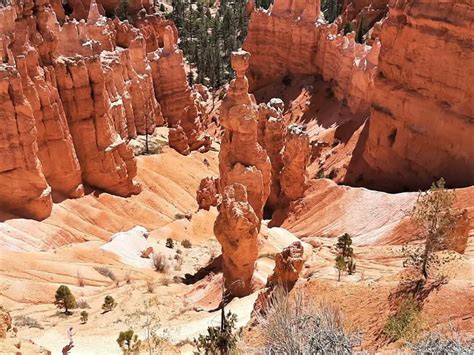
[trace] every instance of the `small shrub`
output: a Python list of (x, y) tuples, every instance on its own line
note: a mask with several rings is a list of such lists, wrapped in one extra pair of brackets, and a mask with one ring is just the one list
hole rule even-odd
[(411, 296), (402, 302), (399, 309), (396, 314), (390, 316), (386, 322), (383, 331), (385, 335), (392, 340), (400, 340), (398, 339), (410, 340), (414, 339), (419, 333), (421, 329), (420, 310), (415, 300)]
[(13, 324), (17, 327), (21, 327), (36, 328), (42, 330), (45, 328), (35, 319), (28, 316), (19, 316), (14, 318)]
[(159, 9), (159, 11), (163, 13), (163, 12), (167, 12), (166, 11), (165, 7), (163, 3), (161, 3)]
[(77, 308), (82, 309), (89, 309), (91, 308), (87, 301), (83, 299), (79, 299), (81, 300), (77, 301)]
[(82, 324), (83, 324), (87, 323), (89, 314), (88, 313), (87, 311), (82, 311), (80, 314), (80, 319)]
[(169, 285), (171, 282), (169, 278), (168, 277), (164, 277), (161, 281), (161, 285), (165, 286), (169, 286)]
[(70, 309), (73, 309), (77, 307), (77, 304), (75, 299), (70, 290), (67, 286), (63, 285), (61, 285), (57, 290), (55, 296), (55, 300), (54, 304), (60, 309), (63, 308), (65, 309), (64, 313), (67, 315), (71, 314)]
[(303, 303), (302, 294), (297, 293), (293, 299), (289, 299), (288, 294), (283, 288), (277, 288), (270, 298), (264, 313), (257, 314), (257, 320), (261, 329), (264, 341), (264, 347), (263, 352), (267, 354), (352, 354), (358, 338), (351, 334), (347, 334), (343, 328), (343, 315), (333, 304), (322, 302), (317, 310), (308, 310)]
[(182, 266), (183, 262), (183, 259), (181, 255), (176, 253), (174, 258), (176, 261), (175, 265), (174, 267), (175, 271), (181, 271)]
[(168, 267), (168, 265), (166, 259), (162, 254), (154, 253), (152, 259), (155, 270), (159, 272), (163, 272), (167, 271)]
[(235, 352), (237, 348), (237, 344), (239, 333), (236, 329), (237, 316), (229, 311), (222, 321), (220, 327), (208, 327), (208, 335), (199, 335), (198, 339), (193, 340), (199, 353), (210, 354), (227, 354)]
[(155, 288), (155, 284), (154, 281), (150, 280), (147, 280), (146, 283), (148, 293), (154, 293)]
[(115, 275), (109, 268), (105, 267), (94, 267), (95, 270), (100, 274), (105, 277), (107, 277), (111, 279), (112, 281), (116, 281), (117, 279)]
[(181, 244), (184, 248), (188, 249), (192, 247), (192, 244), (190, 240), (188, 239), (184, 239), (181, 243)]
[(104, 302), (102, 306), (104, 313), (108, 312), (114, 309), (117, 305), (117, 304), (112, 296), (108, 295), (107, 295), (104, 300)]
[(136, 353), (138, 354), (141, 343), (139, 339), (138, 341), (138, 336), (134, 334), (133, 330), (129, 329), (130, 330), (124, 331), (119, 333), (119, 336), (116, 341), (125, 354)]
[(408, 346), (414, 354), (467, 354), (474, 354), (474, 338), (467, 340), (461, 338), (458, 331), (454, 331), (453, 336), (449, 338), (437, 333), (429, 333), (421, 340), (414, 343), (409, 343)]
[(167, 244), (165, 244), (167, 248), (173, 249), (174, 247), (174, 242), (171, 238), (167, 238), (166, 243)]

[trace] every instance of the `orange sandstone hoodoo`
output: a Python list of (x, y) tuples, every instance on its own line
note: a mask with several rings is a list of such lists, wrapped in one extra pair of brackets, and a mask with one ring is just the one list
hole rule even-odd
[(271, 175), (271, 163), (266, 152), (258, 142), (257, 128), (258, 124), (258, 109), (254, 96), (248, 93), (248, 83), (245, 73), (248, 67), (250, 56), (248, 52), (240, 50), (231, 54), (232, 66), (236, 73), (236, 78), (231, 82), (227, 93), (222, 102), (221, 109), (221, 123), (225, 130), (219, 155), (220, 180), (221, 190), (226, 186), (236, 183), (244, 185), (247, 191), (249, 202), (259, 219), (263, 219), (263, 209), (270, 193)]

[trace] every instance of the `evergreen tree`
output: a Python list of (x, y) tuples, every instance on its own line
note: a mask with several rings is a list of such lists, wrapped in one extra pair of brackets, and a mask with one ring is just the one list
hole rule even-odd
[(353, 259), (353, 255), (352, 240), (349, 234), (345, 233), (345, 234), (339, 237), (336, 246), (337, 251), (338, 249), (338, 254), (335, 260), (336, 263), (335, 266), (338, 271), (338, 281), (340, 281), (340, 277), (342, 272), (347, 271), (350, 276), (355, 272), (356, 265)]
[(104, 300), (104, 302), (102, 306), (104, 313), (111, 311), (112, 309), (116, 307), (117, 304), (112, 296), (108, 295), (107, 295)]
[(129, 7), (128, 0), (120, 0), (118, 5), (116, 9), (115, 10), (116, 15), (121, 21), (127, 20), (128, 16), (128, 11)]
[(67, 314), (71, 314), (70, 309), (76, 308), (77, 304), (75, 299), (70, 290), (67, 286), (63, 285), (61, 285), (57, 290), (55, 296), (55, 300), (54, 304), (60, 309), (64, 308), (65, 309), (64, 313)]

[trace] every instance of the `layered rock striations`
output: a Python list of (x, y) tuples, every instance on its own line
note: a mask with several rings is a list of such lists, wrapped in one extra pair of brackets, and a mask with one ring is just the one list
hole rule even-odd
[(371, 115), (367, 141), (364, 148), (363, 157), (368, 166), (362, 169), (352, 182), (373, 188), (391, 191), (410, 190), (429, 187), (431, 183), (441, 177), (445, 178), (449, 186), (461, 187), (474, 184), (474, 88), (466, 78), (474, 77), (474, 7), (472, 2), (444, 1), (399, 1), (393, 2), (389, 17), (383, 27), (381, 34), (382, 49), (379, 60), (379, 67), (371, 109)]
[[(50, 215), (52, 196), (77, 197), (83, 194), (83, 183), (111, 193), (126, 196), (141, 191), (135, 180), (136, 166), (132, 151), (128, 146), (128, 140), (140, 134), (152, 134), (157, 126), (169, 123), (172, 127), (177, 120), (171, 112), (187, 112), (178, 120), (184, 130), (183, 144), (193, 151), (211, 142), (206, 136), (201, 143), (197, 137), (203, 137), (201, 120), (193, 94), (187, 85), (181, 53), (176, 46), (176, 31), (171, 22), (156, 15), (143, 14), (134, 20), (134, 24), (104, 17), (104, 8), (93, 1), (86, 5), (87, 21), (70, 20), (66, 17), (59, 23), (55, 11), (59, 8), (57, 2), (26, 0), (0, 9), (0, 48), (2, 92), (1, 96), (0, 177), (3, 186), (14, 186), (7, 192), (2, 187), (0, 195), (1, 208), (23, 216), (41, 219)], [(168, 116), (162, 114), (160, 99), (166, 108)], [(173, 105), (169, 104), (174, 94), (180, 97)], [(163, 75), (168, 66), (172, 76)]]
[(221, 204), (218, 206), (219, 213), (214, 225), (214, 232), (218, 241), (222, 247), (224, 281), (226, 290), (232, 295), (240, 297), (248, 295), (253, 292), (251, 283), (254, 270), (254, 265), (258, 255), (258, 251), (257, 238), (260, 225), (260, 221), (253, 208), (248, 201), (247, 189), (243, 184), (235, 183), (225, 187)]
[(38, 155), (37, 131), (31, 105), (26, 99), (18, 71), (13, 66), (1, 64), (0, 69), (0, 97), (1, 101), (0, 110), (0, 200), (2, 209), (19, 213), (30, 218), (41, 219), (47, 217), (51, 212), (52, 206), (51, 189), (46, 181)]
[(325, 81), (331, 81), (336, 96), (340, 101), (345, 101), (352, 112), (368, 112), (370, 105), (373, 84), (380, 45), (376, 40), (372, 46), (355, 43), (355, 32), (346, 36), (342, 35), (336, 23), (329, 24), (320, 17), (319, 10), (320, 4), (319, 0), (314, 0), (303, 2), (291, 2), (283, 0), (276, 0), (272, 8), (268, 10), (257, 9), (252, 13), (249, 25), (247, 38), (244, 43), (243, 48), (252, 54), (250, 63), (249, 76), (252, 90), (263, 86), (274, 80), (292, 74), (322, 75)]

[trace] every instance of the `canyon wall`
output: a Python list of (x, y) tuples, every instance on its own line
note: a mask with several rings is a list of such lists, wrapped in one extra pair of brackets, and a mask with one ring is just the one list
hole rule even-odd
[[(336, 23), (329, 24), (319, 15), (320, 1), (316, 0), (306, 1), (304, 5), (298, 6), (291, 2), (283, 0), (276, 0), (273, 6), (268, 10), (258, 9), (252, 12), (249, 24), (248, 33), (243, 48), (252, 54), (248, 76), (252, 90), (263, 86), (276, 79), (281, 79), (290, 74), (322, 75), (325, 81), (332, 81), (333, 91), (338, 99), (346, 102), (352, 112), (368, 112), (370, 105), (373, 84), (380, 45), (378, 41), (374, 41), (372, 46), (355, 43), (355, 33), (350, 33), (346, 36), (339, 33), (341, 25)], [(344, 21), (349, 21), (355, 14), (346, 14)], [(301, 11), (301, 6), (307, 11)]]
[(356, 184), (389, 191), (399, 191), (426, 188), (435, 180), (444, 177), (449, 186), (457, 187), (474, 185), (474, 87), (469, 79), (474, 76), (474, 3), (470, 2), (421, 0), (415, 1), (398, 0), (391, 3), (390, 15), (381, 32), (382, 49), (379, 60), (379, 70), (376, 79), (367, 141), (364, 148), (363, 157), (368, 166), (361, 167), (360, 173), (352, 179)]
[[(176, 45), (177, 32), (173, 23), (156, 15), (147, 15), (145, 10), (140, 11), (133, 24), (104, 17), (102, 5), (92, 1), (85, 8), (87, 21), (63, 18), (60, 25), (56, 11), (60, 10), (58, 3), (45, 0), (28, 0), (0, 8), (0, 203), (2, 210), (26, 217), (41, 219), (50, 215), (53, 199), (81, 197), (84, 192), (84, 184), (124, 197), (140, 192), (140, 187), (135, 181), (136, 163), (128, 141), (140, 134), (152, 134), (157, 126), (168, 124), (173, 127), (176, 121), (184, 128), (184, 144), (191, 150), (209, 146), (211, 140), (203, 134), (202, 115), (199, 111), (195, 96), (187, 84), (182, 54)], [(176, 118), (175, 112), (185, 112), (184, 116)]]

